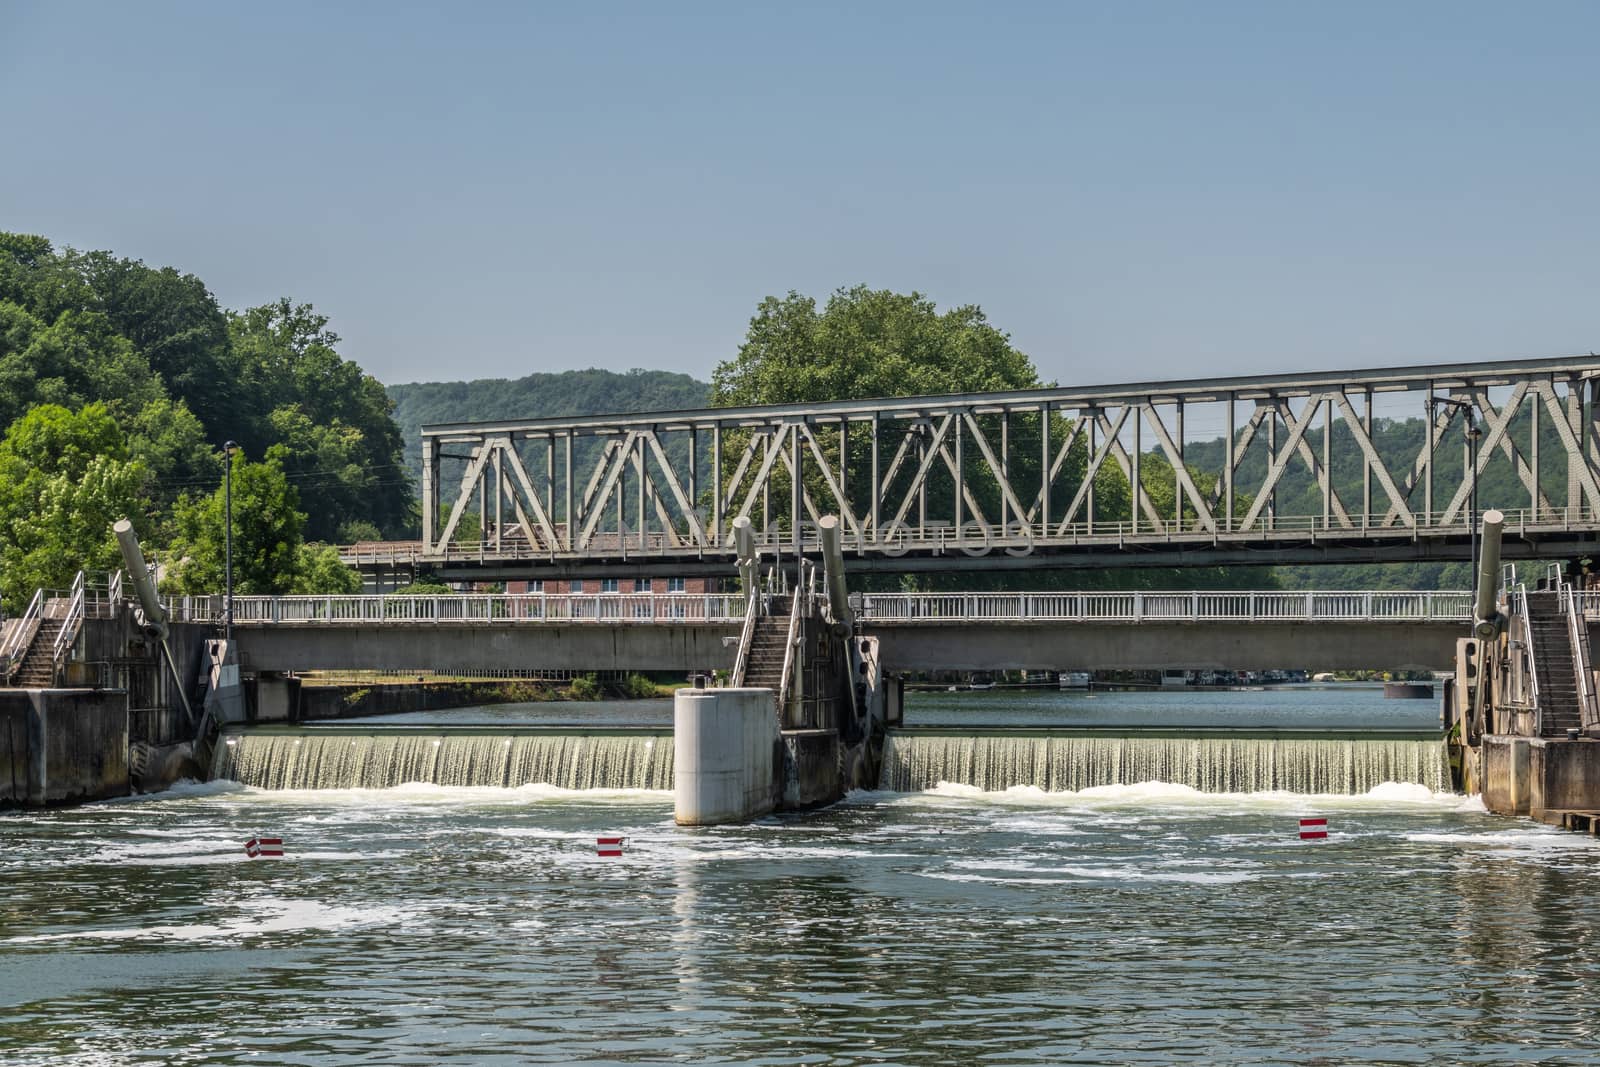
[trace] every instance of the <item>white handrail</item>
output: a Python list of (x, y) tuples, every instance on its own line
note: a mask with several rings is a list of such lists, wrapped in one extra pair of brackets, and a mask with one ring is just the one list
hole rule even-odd
[(1600, 721), (1600, 709), (1597, 704), (1590, 664), (1588, 623), (1579, 610), (1579, 598), (1571, 585), (1562, 576), (1559, 580), (1560, 601), (1566, 620), (1575, 678), (1580, 705), (1580, 726), (1586, 730)]
[[(1472, 591), (1254, 591), (1212, 590), (1175, 592), (1017, 592), (860, 594), (860, 620), (881, 625), (965, 622), (1108, 622), (1112, 623), (1289, 622), (1470, 622), (1473, 608)], [(372, 594), (361, 595), (235, 596), (234, 626), (282, 624), (305, 625), (469, 624), (478, 625), (662, 623), (673, 624), (739, 624), (747, 613), (740, 593), (533, 594), (458, 594), (418, 597)], [(184, 597), (169, 600), (175, 622), (210, 622), (219, 619), (219, 597)], [(1589, 617), (1600, 617), (1599, 591), (1574, 598)]]
[(762, 596), (759, 590), (750, 590), (746, 596), (747, 602), (745, 618), (739, 639), (735, 665), (730, 679), (733, 687), (743, 686), (748, 663), (748, 653)]
[(27, 642), (31, 639), (30, 624), (35, 628), (42, 615), (44, 596), (43, 588), (37, 590), (23, 614), (17, 620), (3, 644), (0, 644), (0, 680), (7, 678), (16, 669), (16, 662), (20, 659)]
[[(796, 667), (795, 651), (803, 601), (809, 601), (811, 593), (809, 588), (802, 589), (802, 582), (797, 580), (792, 599), (789, 623), (786, 636), (785, 653), (779, 690), (777, 696), (777, 704), (780, 723), (784, 720), (790, 695), (793, 691), (792, 677)], [(810, 605), (806, 602), (806, 612), (810, 611)]]
[(85, 577), (83, 572), (79, 570), (72, 584), (67, 613), (55, 638), (52, 649), (52, 667), (54, 671), (59, 671), (65, 656), (72, 648), (84, 615), (85, 595)]
[(1511, 606), (1513, 615), (1522, 620), (1522, 628), (1526, 675), (1529, 680), (1529, 693), (1534, 711), (1535, 723), (1535, 736), (1542, 734), (1542, 712), (1538, 680), (1537, 660), (1532, 626), (1527, 604), (1527, 595), (1525, 585), (1519, 583), (1514, 594), (1514, 601)]

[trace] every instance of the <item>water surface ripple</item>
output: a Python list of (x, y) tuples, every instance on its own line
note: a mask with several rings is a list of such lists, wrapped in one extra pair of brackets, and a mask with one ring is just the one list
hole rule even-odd
[[(1204, 794), (1169, 784), (1122, 785), (1066, 793), (944, 785), (924, 792), (860, 794), (828, 810), (710, 831), (675, 828), (668, 793), (411, 786), (380, 790), (269, 791), (219, 784), (69, 810), (0, 814), (0, 1062), (9, 1065), (248, 1064), (361, 1065), (635, 1063), (864, 1064), (1475, 1064), (1600, 1062), (1595, 1006), (1600, 989), (1600, 848), (1592, 839), (1485, 814), (1474, 800), (1393, 784), (1356, 796)], [(241, 843), (256, 832), (282, 834), (290, 853), (283, 861), (247, 860)], [(1301, 843), (1296, 823), (1306, 813), (1327, 816), (1331, 838)], [(615, 832), (629, 837), (621, 860), (595, 856), (594, 837)], [(921, 705), (932, 719), (958, 706), (953, 697)]]

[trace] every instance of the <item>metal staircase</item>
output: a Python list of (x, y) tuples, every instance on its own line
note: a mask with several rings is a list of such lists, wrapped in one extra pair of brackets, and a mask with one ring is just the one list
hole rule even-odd
[(783, 689), (790, 636), (790, 597), (776, 596), (769, 599), (765, 612), (756, 617), (744, 659), (744, 675), (735, 684), (746, 687), (771, 688), (775, 693)]
[(11, 686), (25, 688), (51, 688), (55, 686), (56, 672), (55, 647), (67, 624), (65, 620), (47, 619), (41, 620), (32, 640), (18, 662), (8, 681)]
[(1584, 726), (1575, 654), (1563, 595), (1555, 589), (1527, 592), (1524, 600), (1532, 647), (1540, 716), (1540, 735), (1547, 737), (1564, 737), (1571, 728), (1581, 730)]

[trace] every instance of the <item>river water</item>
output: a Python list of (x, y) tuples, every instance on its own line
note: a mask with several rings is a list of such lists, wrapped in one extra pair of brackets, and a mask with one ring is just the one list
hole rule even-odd
[[(1361, 795), (1220, 794), (1149, 782), (1052, 793), (1028, 785), (990, 792), (949, 784), (915, 792), (858, 794), (829, 810), (704, 831), (674, 827), (669, 792), (408, 786), (379, 790), (267, 790), (214, 782), (121, 802), (0, 816), (0, 1064), (496, 1064), (633, 1063), (885, 1064), (1230, 1063), (1290, 1064), (1599, 1062), (1600, 850), (1592, 839), (1485, 814), (1477, 801), (1409, 784), (1380, 785)], [(913, 698), (909, 719), (931, 725), (1037, 725), (1148, 708), (1189, 719), (1430, 721), (1434, 709), (1380, 702), (1368, 690), (1278, 693), (1107, 694), (1104, 703), (1053, 694), (935, 694)], [(247, 860), (241, 845), (253, 833), (283, 836), (286, 858)], [(1299, 841), (1299, 817), (1327, 817), (1327, 841)], [(620, 859), (595, 855), (596, 836), (626, 836)]]

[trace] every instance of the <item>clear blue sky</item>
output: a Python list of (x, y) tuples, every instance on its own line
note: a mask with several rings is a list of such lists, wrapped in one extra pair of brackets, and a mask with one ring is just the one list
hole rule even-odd
[(303, 5), (0, 3), (0, 99), (5, 100), (0, 225), (196, 272), (233, 308), (287, 295), (316, 304), (345, 338), (344, 352), (386, 382), (495, 376), (590, 366), (670, 368), (703, 376), (734, 351), (758, 300), (792, 289), (819, 296), (850, 283), (924, 292), (942, 304), (978, 302), (1049, 377), (1065, 384), (1571, 353), (1600, 348), (1600, 3), (1153, 4)]

